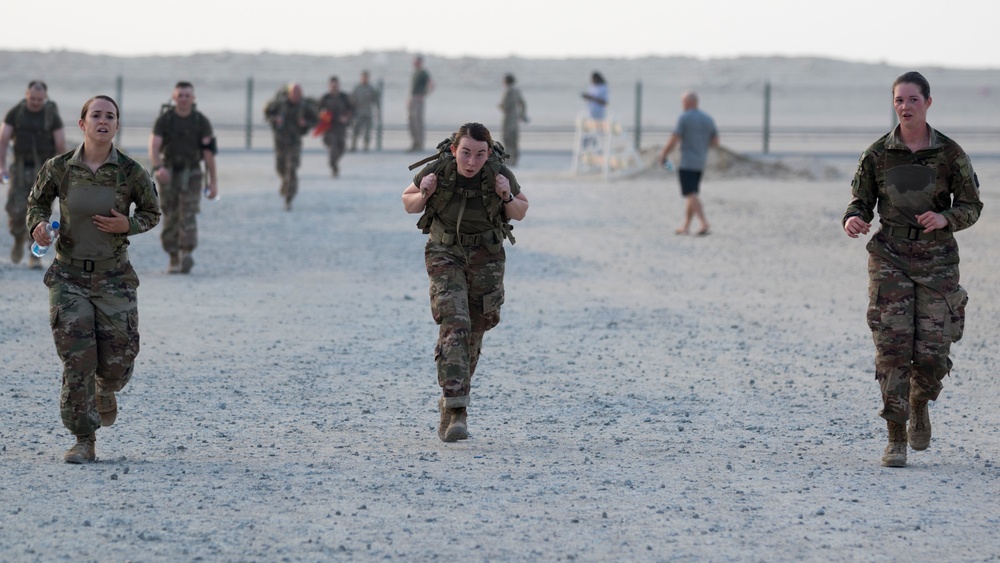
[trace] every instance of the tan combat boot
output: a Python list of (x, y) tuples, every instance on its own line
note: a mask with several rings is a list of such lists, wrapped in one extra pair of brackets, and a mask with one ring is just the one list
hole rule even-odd
[(909, 421), (908, 433), (909, 445), (915, 450), (919, 451), (927, 449), (931, 440), (931, 426), (928, 409), (928, 400), (916, 400), (911, 402), (911, 415)]
[(181, 266), (180, 257), (178, 253), (169, 253), (169, 263), (167, 271), (168, 274), (178, 274), (181, 270)]
[(96, 396), (96, 403), (102, 426), (107, 427), (113, 425), (116, 419), (118, 409), (116, 397), (114, 391), (104, 391), (98, 385)]
[(95, 443), (96, 441), (96, 435), (93, 433), (86, 435), (78, 435), (76, 444), (64, 454), (64, 459), (65, 463), (78, 464), (96, 461)]
[(25, 241), (24, 237), (16, 237), (13, 245), (11, 249), (10, 259), (13, 264), (18, 264), (22, 260), (24, 253), (25, 245)]
[(884, 452), (882, 459), (882, 465), (886, 467), (905, 467), (907, 458), (907, 438), (905, 425), (891, 421), (887, 421), (888, 429), (888, 444)]
[(180, 274), (188, 274), (193, 267), (194, 261), (190, 251), (182, 251), (180, 254)]
[(441, 414), (438, 431), (439, 438), (445, 442), (454, 442), (460, 440), (464, 440), (468, 438), (467, 424), (466, 419), (467, 415), (467, 411), (465, 407), (455, 408), (444, 408), (444, 398), (439, 398), (439, 410)]

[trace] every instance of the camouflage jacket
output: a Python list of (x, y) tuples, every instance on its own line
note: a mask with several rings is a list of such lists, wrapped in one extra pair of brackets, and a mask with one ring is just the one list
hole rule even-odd
[(135, 161), (113, 146), (107, 160), (93, 173), (82, 160), (83, 144), (75, 149), (48, 160), (41, 169), (29, 196), (26, 223), (30, 233), (40, 222), (49, 222), (53, 200), (60, 199), (60, 226), (56, 249), (62, 254), (71, 255), (74, 244), (73, 227), (65, 196), (77, 185), (95, 185), (116, 187), (115, 209), (124, 215), (129, 216), (131, 204), (135, 204), (135, 213), (129, 217), (130, 228), (128, 233), (114, 234), (114, 255), (119, 255), (125, 251), (129, 243), (127, 236), (148, 231), (158, 223), (161, 215), (157, 192), (154, 184), (146, 170)]
[(315, 101), (303, 97), (298, 103), (291, 102), (287, 96), (278, 96), (271, 100), (265, 107), (264, 114), (267, 121), (272, 127), (276, 143), (289, 146), (301, 145), (303, 136), (318, 123), (319, 119), (317, 105)]
[(983, 206), (979, 194), (979, 184), (968, 156), (957, 143), (931, 127), (929, 146), (914, 153), (902, 142), (898, 127), (877, 140), (862, 154), (852, 185), (852, 199), (841, 220), (841, 226), (850, 216), (857, 216), (871, 224), (876, 207), (882, 227), (922, 228), (915, 217), (929, 210), (942, 214), (948, 221), (947, 230), (954, 232), (970, 227), (978, 220)]

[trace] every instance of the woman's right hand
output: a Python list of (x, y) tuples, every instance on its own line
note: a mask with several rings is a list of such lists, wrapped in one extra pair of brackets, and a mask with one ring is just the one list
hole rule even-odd
[(419, 187), (423, 197), (428, 198), (435, 192), (437, 183), (437, 178), (435, 173), (429, 173), (421, 179), (421, 182)]
[(864, 221), (857, 216), (851, 216), (844, 222), (844, 230), (847, 235), (852, 238), (856, 238), (860, 235), (865, 235), (869, 233), (871, 224)]
[(35, 242), (42, 246), (49, 246), (52, 242), (51, 238), (48, 234), (47, 229), (50, 223), (43, 221), (38, 223), (32, 231), (31, 235)]

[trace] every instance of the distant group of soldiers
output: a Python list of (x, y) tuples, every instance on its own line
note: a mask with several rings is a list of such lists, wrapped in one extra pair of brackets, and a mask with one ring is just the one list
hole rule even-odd
[(379, 93), (370, 83), (370, 72), (363, 70), (359, 82), (350, 95), (341, 91), (339, 76), (330, 76), (327, 92), (318, 100), (311, 100), (304, 97), (301, 83), (293, 82), (280, 89), (264, 108), (264, 117), (273, 130), (275, 146), (276, 170), (281, 179), (280, 195), (284, 198), (285, 210), (291, 210), (291, 205), (298, 189), (297, 170), (301, 161), (302, 139), (311, 129), (317, 137), (321, 134), (328, 151), (329, 163), (333, 177), (338, 177), (340, 172), (340, 160), (346, 149), (348, 128), (353, 124), (350, 151), (357, 151), (359, 137), (363, 142), (363, 151), (369, 151), (373, 123), (380, 106)]

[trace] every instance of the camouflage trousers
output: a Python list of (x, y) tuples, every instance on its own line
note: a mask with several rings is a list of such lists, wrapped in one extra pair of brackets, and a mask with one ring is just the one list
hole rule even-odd
[(943, 241), (911, 241), (879, 232), (868, 244), (869, 255), (869, 302), (867, 317), (876, 349), (875, 376), (880, 385), (883, 402), (880, 417), (903, 424), (910, 416), (910, 398), (921, 400), (936, 400), (943, 386), (942, 380), (951, 371), (950, 344), (960, 339), (963, 333), (967, 294), (959, 284), (958, 247), (953, 238)]
[(408, 106), (408, 122), (409, 130), (412, 142), (411, 148), (416, 149), (423, 149), (426, 134), (425, 129), (425, 119), (424, 115), (425, 107), (425, 102), (423, 97), (415, 97), (410, 99)]
[(504, 285), (505, 253), (502, 247), (498, 253), (492, 253), (482, 246), (463, 247), (456, 245), (445, 245), (429, 241), (425, 248), (425, 263), (430, 281), (430, 300), (432, 316), (439, 327), (439, 334), (435, 349), (438, 382), (442, 389), (445, 408), (456, 408), (468, 406), (470, 402), (471, 381), (480, 357), (484, 333), (497, 325), (500, 320), (500, 308), (504, 301)]
[(332, 170), (337, 171), (339, 163), (346, 149), (346, 138), (347, 132), (346, 125), (340, 125), (338, 126), (333, 126), (325, 133), (323, 141), (328, 151), (328, 162)]
[(352, 132), (352, 140), (351, 144), (352, 150), (356, 149), (359, 136), (363, 136), (363, 146), (366, 151), (369, 147), (373, 121), (371, 113), (359, 113), (354, 115), (354, 120)]
[(196, 248), (198, 239), (197, 216), (199, 212), (202, 192), (202, 173), (199, 167), (181, 170), (174, 170), (171, 174), (171, 180), (168, 186), (163, 186), (160, 190), (160, 198), (162, 217), (161, 243), (165, 251), (172, 254), (181, 251), (190, 252)]
[(515, 119), (511, 120), (505, 117), (503, 123), (502, 132), (502, 136), (505, 152), (509, 155), (507, 162), (512, 165), (516, 164), (519, 156), (519, 122)]
[(282, 195), (286, 202), (291, 202), (297, 194), (298, 186), (297, 171), (301, 163), (302, 144), (288, 144), (276, 142), (275, 146), (276, 164), (276, 170), (281, 180), (280, 194)]
[(133, 374), (134, 362), (139, 350), (137, 298), (138, 277), (126, 258), (120, 265), (108, 270), (89, 272), (56, 260), (45, 274), (44, 282), (49, 289), (51, 326), (56, 349), (63, 365), (60, 411), (64, 425), (76, 436), (95, 432), (101, 425), (95, 401), (96, 387), (117, 392), (127, 384)]
[(38, 170), (38, 164), (26, 165), (19, 159), (15, 159), (9, 171), (10, 175), (6, 204), (5, 208), (8, 215), (8, 221), (9, 231), (14, 238), (29, 238), (26, 224), (27, 206), (28, 197), (35, 181)]

